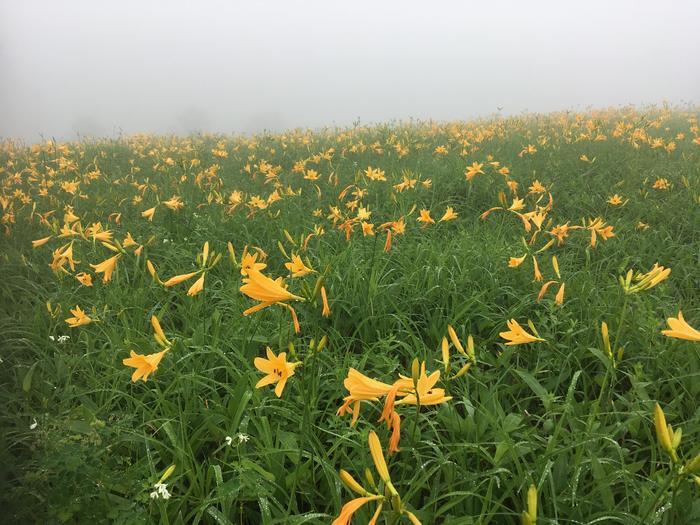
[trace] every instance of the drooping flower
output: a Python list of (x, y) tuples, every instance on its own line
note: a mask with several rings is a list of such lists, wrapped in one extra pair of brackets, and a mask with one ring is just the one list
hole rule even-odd
[(548, 289), (552, 284), (556, 284), (558, 282), (554, 280), (549, 280), (551, 281), (548, 281), (543, 284), (537, 297), (538, 302), (542, 300), (542, 299), (545, 295)]
[(96, 273), (102, 273), (103, 275), (102, 279), (103, 283), (108, 283), (111, 279), (113, 271), (115, 270), (118, 259), (121, 257), (121, 253), (107, 259), (96, 265), (90, 264)]
[(508, 263), (508, 267), (513, 268), (520, 266), (524, 261), (527, 258), (527, 254), (524, 255), (520, 257), (510, 257)]
[(293, 376), (295, 372), (295, 368), (301, 364), (300, 362), (289, 363), (286, 359), (286, 352), (281, 352), (276, 356), (269, 346), (266, 349), (267, 359), (259, 357), (254, 358), (254, 363), (255, 367), (266, 375), (255, 384), (256, 388), (260, 388), (264, 386), (276, 383), (275, 394), (278, 398), (281, 396), (284, 388), (289, 377)]
[(195, 296), (201, 292), (204, 288), (205, 279), (206, 271), (200, 277), (188, 290), (187, 295), (191, 297)]
[(303, 301), (304, 299), (289, 292), (284, 284), (282, 276), (274, 280), (264, 275), (259, 271), (251, 267), (247, 272), (247, 276), (243, 280), (244, 284), (240, 287), (240, 291), (252, 299), (260, 301), (260, 303), (244, 311), (243, 315), (248, 315), (274, 304), (295, 300)]
[(540, 341), (545, 341), (545, 340), (535, 335), (533, 335), (524, 330), (514, 318), (506, 322), (509, 330), (505, 332), (500, 332), (499, 336), (507, 340), (506, 346), (524, 344)]
[(53, 236), (49, 236), (40, 239), (34, 240), (32, 242), (32, 246), (33, 248), (37, 248), (47, 243), (52, 237)]
[(382, 499), (384, 496), (376, 495), (369, 496), (362, 496), (351, 500), (344, 504), (338, 517), (333, 521), (331, 525), (349, 525), (353, 516), (362, 506), (371, 501)]
[(338, 415), (342, 416), (349, 412), (351, 405), (353, 415), (351, 425), (355, 424), (359, 416), (360, 411), (361, 401), (377, 401), (391, 391), (392, 385), (387, 384), (377, 380), (368, 377), (353, 368), (349, 368), (347, 378), (343, 381), (344, 386), (350, 394), (344, 398), (344, 403), (338, 410)]
[(185, 274), (177, 275), (173, 277), (162, 283), (166, 287), (171, 287), (181, 283), (193, 277), (199, 273), (198, 270), (197, 272), (193, 272)]
[(141, 213), (142, 216), (152, 222), (156, 209), (155, 205), (154, 207), (150, 208), (146, 210)]
[(533, 264), (534, 280), (538, 282), (539, 282), (543, 280), (543, 276), (540, 271), (538, 263), (536, 258), (533, 255), (532, 260), (533, 260)]
[(561, 285), (555, 297), (555, 303), (560, 307), (563, 303), (564, 299), (565, 287), (565, 283), (561, 283)]
[(675, 338), (698, 342), (700, 342), (700, 332), (688, 324), (685, 320), (681, 311), (679, 311), (677, 318), (668, 317), (667, 321), (669, 328), (660, 332), (665, 336)]

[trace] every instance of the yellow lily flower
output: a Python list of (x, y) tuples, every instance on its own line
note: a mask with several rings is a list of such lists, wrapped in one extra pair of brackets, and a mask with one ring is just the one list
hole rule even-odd
[(113, 271), (115, 270), (118, 259), (121, 257), (121, 253), (107, 259), (96, 265), (90, 264), (90, 266), (94, 269), (96, 273), (102, 273), (103, 277), (102, 279), (103, 283), (108, 283), (111, 279)]
[(301, 277), (313, 272), (314, 270), (306, 266), (299, 255), (293, 255), (291, 261), (292, 262), (285, 263), (285, 267), (291, 272), (291, 277), (294, 278)]
[(540, 341), (545, 341), (545, 340), (529, 333), (523, 329), (515, 319), (511, 319), (507, 323), (509, 330), (505, 332), (500, 332), (499, 336), (507, 340), (506, 346), (524, 344)]
[(70, 309), (70, 311), (74, 317), (67, 318), (65, 321), (72, 328), (73, 328), (90, 324), (92, 320), (80, 307), (76, 305), (75, 309)]
[(527, 254), (523, 256), (518, 258), (519, 257), (510, 257), (508, 263), (508, 267), (510, 268), (514, 268), (520, 266), (524, 261), (527, 257)]
[(47, 243), (52, 237), (53, 236), (49, 236), (47, 237), (35, 240), (32, 241), (32, 246), (33, 248), (37, 248)]
[(445, 212), (438, 222), (444, 222), (456, 219), (458, 215), (451, 206), (448, 206)]
[(331, 311), (329, 306), (325, 287), (321, 286), (320, 292), (322, 300), (323, 307), (322, 312), (322, 316), (324, 317), (328, 317), (331, 315)]
[(288, 378), (294, 375), (295, 368), (301, 364), (300, 362), (289, 363), (286, 359), (286, 352), (282, 352), (275, 356), (270, 347), (266, 348), (267, 359), (258, 357), (254, 358), (254, 363), (255, 367), (266, 375), (256, 383), (256, 389), (270, 384), (277, 383), (275, 389), (275, 395), (280, 398)]
[(181, 283), (193, 277), (200, 272), (192, 272), (190, 273), (177, 275), (162, 283), (166, 287), (171, 287)]
[(698, 342), (700, 342), (700, 332), (688, 324), (685, 320), (681, 311), (679, 311), (677, 318), (668, 317), (667, 321), (669, 328), (660, 332), (665, 336), (675, 338)]
[(240, 287), (240, 291), (249, 297), (260, 302), (260, 303), (244, 311), (243, 314), (245, 316), (271, 305), (292, 300), (296, 300), (303, 301), (304, 299), (291, 293), (287, 290), (281, 277), (274, 280), (264, 275), (259, 271), (251, 267), (247, 270), (248, 276), (243, 279), (244, 284)]
[(187, 295), (191, 297), (196, 295), (200, 293), (204, 288), (205, 277), (206, 273), (202, 273), (201, 277), (188, 289)]
[(146, 355), (138, 354), (132, 350), (130, 352), (130, 357), (123, 359), (123, 364), (126, 366), (133, 367), (137, 370), (133, 372), (131, 380), (135, 382), (140, 379), (147, 381), (148, 377), (157, 370), (159, 364), (165, 353), (169, 351), (169, 347), (157, 353)]

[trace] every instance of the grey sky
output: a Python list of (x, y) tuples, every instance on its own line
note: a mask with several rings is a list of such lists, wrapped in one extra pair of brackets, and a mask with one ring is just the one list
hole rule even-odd
[(113, 136), (121, 132), (255, 131), (303, 126), (348, 125), (358, 118), (367, 123), (400, 118), (462, 119), (494, 113), (499, 105), (507, 114), (635, 103), (700, 101), (700, 1), (491, 1), (485, 2), (329, 1), (196, 1), (0, 0), (0, 137), (19, 137), (33, 143), (41, 137), (74, 138), (76, 132)]

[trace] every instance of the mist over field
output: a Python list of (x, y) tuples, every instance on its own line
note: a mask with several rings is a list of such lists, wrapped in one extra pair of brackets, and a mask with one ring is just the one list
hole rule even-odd
[(411, 118), (445, 120), (464, 119), (498, 113), (511, 114), (630, 104), (698, 102), (700, 75), (696, 55), (700, 45), (700, 3), (688, 0), (664, 3), (645, 1), (593, 1), (584, 3), (499, 1), (479, 4), (460, 2), (346, 2), (298, 1), (242, 2), (124, 1), (120, 2), (1, 0), (0, 11), (0, 137), (35, 142), (44, 138), (72, 139), (82, 135), (117, 136), (122, 133), (254, 132), (299, 127), (318, 127)]

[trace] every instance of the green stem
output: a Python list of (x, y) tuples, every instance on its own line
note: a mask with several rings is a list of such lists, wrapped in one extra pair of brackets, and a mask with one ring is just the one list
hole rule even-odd
[[(301, 463), (303, 459), (303, 453), (307, 444), (308, 436), (305, 430), (307, 426), (307, 419), (310, 419), (309, 404), (305, 402), (304, 407), (304, 411), (300, 431), (302, 438), (300, 442), (298, 465), (298, 468), (296, 469), (290, 493), (287, 507), (286, 516), (290, 515), (292, 504), (294, 501), (295, 491), (297, 486), (299, 474), (301, 470)], [(306, 378), (306, 375), (303, 370), (299, 375), (298, 386), (301, 399), (306, 399), (306, 389), (303, 385)]]
[(420, 408), (420, 402), (418, 390), (417, 385), (417, 381), (414, 386), (416, 398), (416, 410), (415, 415), (414, 426), (412, 434), (412, 442), (415, 448), (416, 444), (416, 436), (418, 427)]
[(668, 489), (672, 482), (674, 481), (675, 477), (674, 475), (669, 475), (666, 481), (655, 497), (652, 503), (649, 507), (647, 511), (644, 515), (639, 521), (639, 523), (646, 524), (648, 523), (648, 518), (656, 507), (659, 501), (663, 496)]
[(625, 293), (623, 305), (620, 313), (620, 317), (618, 321), (618, 326), (616, 334), (612, 348), (612, 357), (615, 361), (617, 354), (618, 349), (618, 345), (621, 335), (622, 329), (624, 322), (627, 308), (629, 300), (629, 294)]

